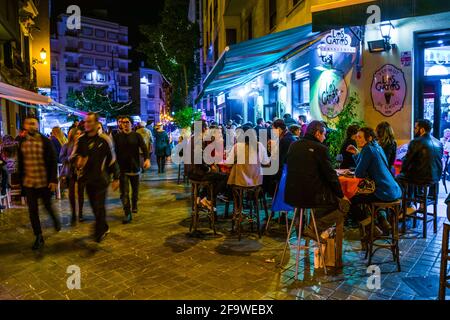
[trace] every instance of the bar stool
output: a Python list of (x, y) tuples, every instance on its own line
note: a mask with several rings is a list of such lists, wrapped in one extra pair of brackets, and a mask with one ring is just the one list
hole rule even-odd
[[(433, 229), (434, 233), (437, 233), (437, 223), (438, 219), (437, 214), (437, 208), (439, 187), (438, 183), (424, 184), (416, 184), (407, 182), (403, 183), (402, 210), (402, 233), (406, 233), (406, 218), (413, 218), (413, 228), (416, 228), (417, 224), (417, 220), (421, 220), (423, 223), (423, 238), (427, 238), (427, 226), (428, 222), (433, 222)], [(407, 214), (407, 204), (412, 201), (418, 208), (410, 214)], [(433, 204), (433, 212), (428, 212), (428, 206)], [(430, 193), (430, 189), (432, 189), (432, 193)], [(431, 215), (432, 219), (428, 219)]]
[(449, 236), (450, 238), (450, 224), (444, 222), (443, 229), (442, 245), (441, 258), (440, 277), (439, 286), (439, 291), (438, 300), (445, 300), (446, 293), (446, 289), (449, 288), (450, 290), (450, 276), (447, 272), (448, 262), (450, 259)]
[(300, 248), (301, 237), (302, 239), (303, 220), (305, 215), (305, 211), (308, 210), (312, 221), (316, 237), (315, 241), (316, 240), (319, 247), (318, 253), (319, 259), (323, 263), (324, 269), (325, 274), (327, 274), (327, 270), (324, 257), (322, 253), (320, 238), (317, 227), (313, 208), (296, 208), (294, 212), (294, 216), (290, 225), (286, 240), (284, 250), (281, 258), (280, 265), (284, 261), (285, 253), (286, 255), (287, 248), (290, 244), (291, 235), (292, 233), (294, 224), (297, 217), (299, 218), (299, 226), (297, 235), (296, 256), (295, 280), (298, 280), (298, 273), (300, 252), (301, 246)]
[[(259, 201), (262, 197), (263, 206), (265, 211), (266, 216), (268, 215), (266, 202), (262, 187), (261, 186), (245, 187), (233, 185), (232, 187), (233, 199), (234, 203), (233, 208), (232, 229), (234, 232), (234, 227), (237, 222), (237, 229), (239, 242), (241, 240), (242, 222), (246, 215), (251, 225), (251, 232), (253, 232), (253, 226), (254, 218), (256, 218), (258, 233), (259, 238), (261, 238), (261, 230), (259, 210)], [(244, 213), (243, 207), (244, 197), (247, 196), (250, 200), (250, 212), (247, 214)]]
[[(373, 256), (377, 250), (383, 248), (387, 249), (391, 249), (393, 256), (394, 260), (397, 264), (397, 268), (399, 273), (401, 270), (400, 262), (399, 239), (399, 232), (398, 228), (399, 224), (399, 217), (402, 203), (401, 200), (390, 202), (378, 202), (372, 203), (370, 208), (371, 218), (371, 226), (366, 254), (366, 258), (369, 257), (368, 262), (368, 266), (370, 266), (372, 261)], [(378, 214), (381, 210), (385, 210), (387, 214), (390, 219), (390, 223), (392, 227), (391, 236), (375, 236), (375, 220)], [(375, 242), (378, 240), (383, 240), (390, 243), (379, 244)], [(377, 247), (374, 252), (374, 246)]]
[(192, 212), (190, 228), (191, 233), (193, 228), (196, 233), (200, 217), (200, 212), (199, 207), (197, 201), (198, 196), (201, 188), (206, 188), (212, 202), (212, 206), (208, 212), (208, 216), (210, 224), (210, 228), (214, 231), (214, 235), (216, 235), (215, 220), (215, 214), (214, 209), (216, 201), (214, 194), (214, 186), (213, 182), (207, 181), (199, 181), (190, 179), (192, 194), (191, 193), (192, 204)]

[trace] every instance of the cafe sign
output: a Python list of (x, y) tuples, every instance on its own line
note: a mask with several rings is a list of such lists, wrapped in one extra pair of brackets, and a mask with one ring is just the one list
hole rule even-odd
[(391, 64), (386, 64), (376, 71), (373, 77), (371, 92), (373, 107), (384, 116), (388, 117), (392, 116), (403, 108), (406, 96), (406, 80), (402, 70)]
[(330, 33), (326, 34), (322, 39), (322, 42), (319, 48), (323, 51), (331, 52), (350, 53), (356, 53), (356, 48), (351, 46), (352, 39), (350, 35), (349, 35), (344, 32), (344, 28), (342, 28), (337, 30), (333, 29)]
[(319, 90), (318, 94), (319, 104), (320, 109), (323, 115), (327, 116), (329, 118), (334, 118), (338, 116), (343, 109), (347, 97), (348, 91), (346, 82), (341, 74), (334, 70), (328, 70), (323, 72), (319, 80)]

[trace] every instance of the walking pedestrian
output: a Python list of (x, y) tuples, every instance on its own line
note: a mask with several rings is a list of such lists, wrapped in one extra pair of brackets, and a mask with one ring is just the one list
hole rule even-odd
[[(120, 170), (120, 196), (122, 203), (125, 216), (123, 222), (125, 224), (130, 223), (132, 219), (132, 214), (136, 214), (138, 211), (137, 203), (138, 205), (139, 180), (141, 171), (140, 158), (140, 151), (142, 150), (144, 161), (143, 167), (147, 170), (150, 166), (150, 163), (148, 150), (143, 138), (139, 133), (132, 131), (132, 121), (131, 117), (125, 116), (122, 119), (122, 131), (114, 136), (114, 143), (117, 156), (117, 160)], [(132, 191), (131, 204), (130, 203), (130, 183)]]
[(84, 219), (83, 217), (84, 195), (85, 188), (83, 183), (79, 181), (76, 168), (77, 154), (74, 153), (75, 146), (83, 131), (75, 127), (69, 131), (68, 143), (62, 147), (60, 155), (60, 161), (63, 165), (61, 170), (60, 177), (65, 180), (69, 191), (69, 199), (72, 215), (71, 223), (75, 224), (77, 220), (76, 195), (78, 196), (78, 221), (83, 223)]
[(156, 127), (155, 138), (155, 151), (157, 159), (158, 169), (158, 173), (164, 173), (165, 171), (165, 167), (166, 157), (170, 155), (170, 144), (169, 146), (170, 141), (167, 133), (165, 132), (161, 123), (158, 123)]
[(44, 241), (39, 216), (38, 201), (39, 197), (43, 200), (44, 206), (53, 221), (55, 229), (58, 233), (61, 229), (61, 224), (57, 215), (52, 207), (51, 198), (51, 194), (56, 191), (57, 185), (57, 157), (52, 144), (49, 139), (38, 132), (39, 125), (37, 118), (27, 117), (24, 123), (26, 134), (19, 145), (18, 160), (18, 170), (20, 178), (20, 183), (23, 191), (26, 196), (30, 219), (34, 234), (36, 238), (32, 248), (33, 250), (37, 250), (43, 247)]
[[(143, 122), (140, 122), (136, 130), (136, 133), (140, 134), (142, 137), (147, 148), (148, 153), (148, 157), (151, 161), (151, 155), (153, 151), (153, 136), (151, 131), (145, 127), (145, 122), (141, 121)], [(141, 153), (140, 158), (141, 168), (145, 170), (143, 166), (145, 157), (144, 156), (143, 150), (141, 150), (140, 155)]]
[(52, 128), (51, 137), (51, 141), (55, 149), (57, 155), (59, 156), (60, 153), (63, 145), (64, 146), (67, 142), (67, 139), (62, 131), (60, 127), (57, 126)]
[(117, 190), (119, 186), (119, 168), (117, 163), (112, 140), (105, 134), (99, 134), (99, 118), (96, 113), (90, 112), (85, 119), (85, 134), (80, 137), (77, 144), (75, 152), (78, 156), (77, 166), (80, 171), (79, 180), (85, 185), (90, 204), (94, 213), (96, 221), (95, 225), (94, 238), (96, 242), (101, 242), (109, 232), (109, 227), (106, 221), (106, 212), (105, 203), (107, 194), (107, 190), (110, 182), (110, 176), (113, 175), (113, 180), (112, 184), (113, 190)]

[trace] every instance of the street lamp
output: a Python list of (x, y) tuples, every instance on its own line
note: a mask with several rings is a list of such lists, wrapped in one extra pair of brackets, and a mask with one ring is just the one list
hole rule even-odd
[(32, 62), (33, 66), (35, 64), (42, 64), (46, 65), (47, 63), (46, 59), (47, 57), (47, 53), (45, 49), (43, 48), (42, 48), (39, 55), (40, 55), (40, 60), (35, 58), (33, 58)]
[(394, 27), (390, 21), (388, 22), (384, 22), (380, 24), (380, 30), (382, 38), (384, 39), (386, 51), (389, 51), (392, 47), (391, 43), (390, 45), (391, 36), (391, 32)]

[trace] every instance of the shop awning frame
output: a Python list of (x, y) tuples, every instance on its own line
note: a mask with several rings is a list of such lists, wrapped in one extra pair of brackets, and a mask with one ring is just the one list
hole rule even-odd
[(271, 69), (285, 57), (291, 53), (308, 44), (306, 47), (310, 46), (318, 37), (319, 33), (312, 32), (312, 24), (306, 25), (271, 34), (258, 38), (232, 45), (226, 48), (208, 75), (203, 83), (203, 89), (195, 101), (198, 102), (204, 95), (225, 92), (234, 87), (246, 84), (255, 78)]
[(41, 95), (37, 93), (7, 84), (3, 82), (0, 82), (0, 98), (4, 98), (10, 100), (14, 100), (22, 102), (31, 104), (48, 105), (51, 101), (51, 97)]

